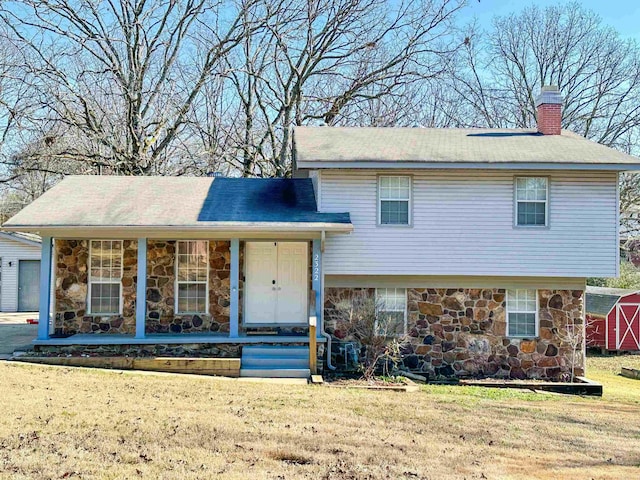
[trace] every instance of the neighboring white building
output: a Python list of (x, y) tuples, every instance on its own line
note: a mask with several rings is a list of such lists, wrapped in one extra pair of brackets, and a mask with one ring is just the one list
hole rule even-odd
[(41, 241), (39, 235), (15, 232), (0, 232), (0, 311), (7, 312), (26, 311), (38, 311), (40, 262), (41, 254)]

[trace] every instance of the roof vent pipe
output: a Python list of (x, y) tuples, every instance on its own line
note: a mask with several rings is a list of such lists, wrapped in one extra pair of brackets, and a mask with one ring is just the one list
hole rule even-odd
[(553, 85), (548, 86), (542, 86), (540, 93), (535, 103), (537, 110), (537, 131), (544, 135), (561, 135), (561, 110), (563, 99), (557, 86)]

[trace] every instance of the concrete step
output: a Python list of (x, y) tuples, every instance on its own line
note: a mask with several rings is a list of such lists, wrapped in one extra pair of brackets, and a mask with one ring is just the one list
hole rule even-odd
[(300, 358), (308, 358), (309, 354), (309, 348), (302, 346), (270, 346), (259, 345), (255, 346), (244, 346), (242, 349), (242, 356), (245, 357), (256, 356), (267, 357), (265, 356)]
[(306, 368), (265, 368), (254, 367), (250, 368), (240, 368), (240, 377), (273, 378), (310, 378), (310, 369)]
[(244, 356), (243, 354), (242, 361), (242, 367), (282, 368), (309, 368), (309, 358), (308, 357), (265, 355), (256, 355)]

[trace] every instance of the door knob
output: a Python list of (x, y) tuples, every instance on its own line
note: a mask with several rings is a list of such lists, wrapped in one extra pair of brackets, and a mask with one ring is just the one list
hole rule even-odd
[(272, 280), (272, 284), (275, 285), (276, 284), (276, 280)]

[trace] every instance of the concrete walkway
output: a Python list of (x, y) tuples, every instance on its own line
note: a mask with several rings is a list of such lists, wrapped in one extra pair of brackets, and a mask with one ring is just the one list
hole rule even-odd
[(12, 356), (14, 351), (27, 350), (32, 347), (31, 342), (37, 335), (37, 331), (38, 325), (27, 324), (27, 319), (38, 319), (38, 312), (16, 313), (8, 313), (0, 312), (0, 359), (6, 359)]

